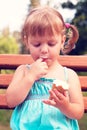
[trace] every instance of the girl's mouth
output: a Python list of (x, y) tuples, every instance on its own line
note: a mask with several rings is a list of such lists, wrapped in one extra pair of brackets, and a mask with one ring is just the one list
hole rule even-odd
[(42, 61), (45, 62), (49, 59), (47, 58), (42, 58)]
[(42, 56), (40, 57), (44, 63), (45, 62), (49, 59), (48, 58), (47, 56)]

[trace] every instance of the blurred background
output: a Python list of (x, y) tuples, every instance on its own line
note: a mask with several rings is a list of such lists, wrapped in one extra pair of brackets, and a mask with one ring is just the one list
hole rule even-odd
[(0, 54), (5, 53), (23, 53), (28, 53), (26, 49), (23, 45), (20, 35), (21, 30), (22, 26), (23, 23), (26, 17), (26, 16), (31, 9), (36, 7), (38, 6), (47, 5), (52, 7), (58, 10), (62, 15), (65, 21), (66, 22), (74, 24), (78, 28), (80, 35), (79, 39), (76, 45), (76, 48), (71, 51), (73, 52), (70, 52), (70, 55), (83, 55), (87, 54), (87, 8), (87, 0), (60, 0), (62, 1), (56, 0), (6, 0), (8, 1), (4, 0), (0, 3)]
[[(78, 28), (80, 36), (78, 41), (76, 45), (76, 48), (72, 50), (69, 54), (70, 55), (86, 55), (87, 53), (87, 0), (48, 0), (4, 0), (0, 2), (0, 54), (25, 54), (29, 53), (28, 51), (23, 44), (20, 35), (22, 26), (28, 12), (33, 8), (40, 6), (47, 5), (56, 9), (61, 13), (64, 19), (64, 21), (75, 25)], [(12, 111), (10, 110), (0, 110), (0, 130), (10, 130), (9, 123)], [(79, 123), (81, 130), (87, 130), (87, 114), (84, 114), (83, 118), (79, 120)]]

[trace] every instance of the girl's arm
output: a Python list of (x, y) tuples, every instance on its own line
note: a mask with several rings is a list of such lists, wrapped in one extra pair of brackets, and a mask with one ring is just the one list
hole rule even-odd
[(81, 88), (81, 86), (78, 76), (73, 70), (69, 69), (68, 74), (69, 72), (69, 81), (70, 87), (69, 92), (70, 98), (69, 96), (70, 101), (69, 106), (67, 109), (66, 113), (70, 118), (74, 118), (79, 119), (81, 118), (84, 112), (84, 105), (82, 93)]
[(46, 63), (41, 61), (43, 60), (41, 59), (39, 59), (33, 63), (30, 68), (29, 70), (26, 66), (27, 65), (21, 65), (20, 68), (19, 66), (15, 72), (14, 76), (11, 83), (10, 84), (7, 90), (6, 94), (7, 102), (9, 107), (14, 107), (18, 105), (24, 101), (24, 100), (28, 94), (32, 86), (35, 81), (36, 80), (40, 78), (46, 74), (47, 74), (48, 70), (48, 67)]
[(28, 74), (25, 73), (27, 68), (25, 70), (25, 65), (21, 65), (21, 66), (16, 69), (18, 70), (16, 70), (11, 83), (10, 84), (7, 90), (6, 95), (7, 102), (9, 107), (14, 107), (19, 104), (23, 102), (23, 101), (26, 97), (31, 87), (34, 82), (32, 75), (31, 75), (27, 73)]

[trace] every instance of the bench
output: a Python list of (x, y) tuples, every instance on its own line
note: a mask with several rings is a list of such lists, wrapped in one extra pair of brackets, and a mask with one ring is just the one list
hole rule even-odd
[[(84, 97), (83, 95), (84, 101), (84, 105), (85, 107), (84, 112), (87, 113), (87, 55), (81, 56), (69, 56), (65, 55), (67, 56), (59, 56), (58, 59), (60, 63), (64, 66), (68, 66), (67, 67), (71, 68), (77, 72), (84, 72), (82, 76), (79, 75), (79, 78), (81, 83), (81, 87)], [(30, 55), (24, 54), (0, 54), (0, 71), (1, 73), (1, 70), (5, 69), (6, 71), (6, 69), (9, 70), (7, 69), (11, 70), (15, 70), (19, 65), (24, 64), (30, 64), (34, 61), (33, 60)], [(12, 109), (7, 106), (7, 105), (5, 93), (8, 86), (11, 81), (13, 74), (2, 74), (0, 73), (0, 105), (0, 109)], [(86, 71), (86, 75), (85, 73)]]

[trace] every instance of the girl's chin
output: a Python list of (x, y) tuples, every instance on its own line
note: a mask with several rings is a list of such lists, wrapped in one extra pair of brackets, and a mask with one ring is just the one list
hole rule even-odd
[(46, 62), (48, 66), (51, 66), (53, 62), (50, 60), (46, 60), (43, 62)]

